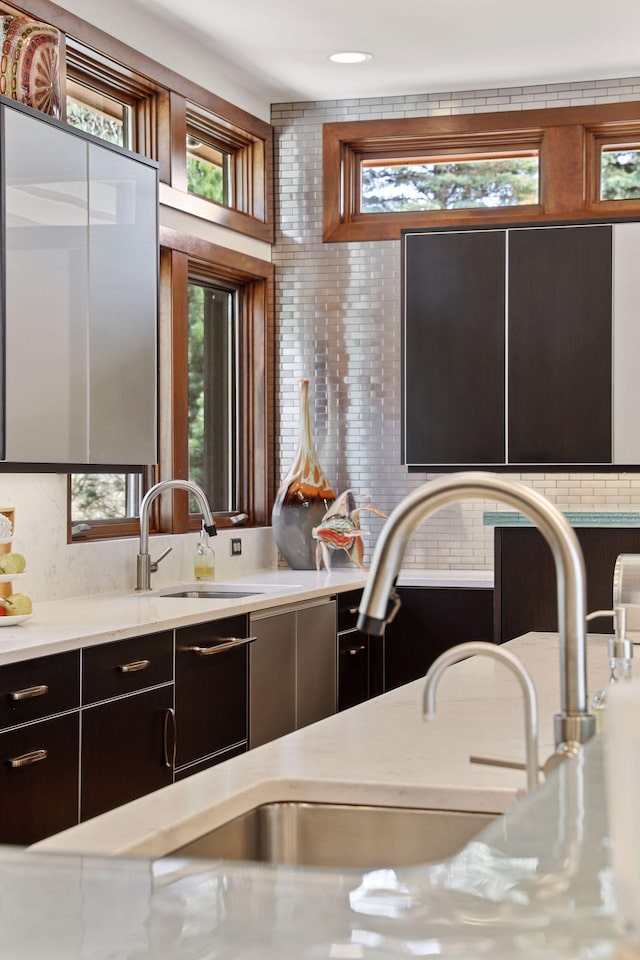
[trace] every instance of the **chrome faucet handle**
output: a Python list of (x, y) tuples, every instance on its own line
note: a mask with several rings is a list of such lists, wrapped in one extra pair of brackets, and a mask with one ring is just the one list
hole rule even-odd
[(172, 551), (172, 547), (170, 546), (162, 552), (156, 560), (150, 562), (149, 569), (151, 573), (157, 572), (160, 562)]
[(474, 641), (457, 645), (444, 652), (433, 662), (426, 674), (423, 695), (423, 717), (428, 720), (435, 715), (435, 695), (438, 683), (448, 667), (473, 655), (484, 655), (504, 663), (516, 677), (523, 693), (526, 749), (527, 788), (531, 789), (537, 786), (539, 781), (537, 700), (535, 688), (531, 676), (518, 658), (500, 646), (482, 641)]

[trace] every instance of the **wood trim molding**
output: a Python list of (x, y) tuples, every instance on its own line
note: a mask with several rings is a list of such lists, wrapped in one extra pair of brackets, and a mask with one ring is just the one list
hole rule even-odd
[[(611, 203), (595, 202), (590, 184), (594, 177), (593, 162), (589, 163), (588, 141), (593, 129), (605, 130), (608, 138), (640, 127), (640, 101), (611, 104), (433, 117), (328, 123), (323, 126), (323, 241), (328, 242), (398, 239), (403, 228), (454, 225), (474, 226), (500, 222), (543, 221), (563, 218), (582, 219), (611, 212)], [(396, 213), (360, 214), (356, 197), (359, 161), (364, 157), (427, 153), (443, 148), (476, 149), (482, 144), (487, 150), (509, 143), (515, 147), (540, 142), (541, 160), (541, 202), (536, 206)], [(640, 201), (614, 201), (614, 207), (622, 216), (640, 212)]]
[(165, 183), (159, 182), (159, 199), (160, 203), (188, 214), (202, 218), (256, 239), (272, 244), (274, 240), (274, 228), (273, 223), (268, 223), (236, 210), (226, 207), (193, 194), (172, 187)]
[[(160, 388), (161, 456), (161, 476), (188, 478), (188, 440), (187, 298), (186, 293), (190, 270), (195, 270), (214, 279), (230, 280), (240, 285), (239, 306), (239, 325), (241, 350), (240, 437), (240, 470), (241, 508), (250, 516), (250, 525), (266, 525), (270, 507), (269, 440), (272, 436), (274, 413), (272, 355), (269, 333), (273, 325), (273, 264), (167, 228), (160, 228), (161, 256)], [(161, 506), (160, 522), (162, 531), (177, 533), (199, 529), (200, 521), (189, 516), (187, 495), (176, 490)], [(220, 527), (231, 526), (229, 517), (222, 515), (216, 519)]]

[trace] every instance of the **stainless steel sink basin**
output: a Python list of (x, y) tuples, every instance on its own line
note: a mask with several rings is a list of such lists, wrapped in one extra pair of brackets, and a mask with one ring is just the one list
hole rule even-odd
[(197, 599), (206, 598), (224, 599), (241, 598), (257, 595), (259, 591), (248, 591), (225, 589), (205, 589), (201, 590), (185, 590), (174, 592), (164, 592), (160, 595), (164, 597)]
[(254, 861), (295, 865), (367, 868), (408, 865), (442, 860), (454, 854), (494, 819), (493, 814), (393, 807), (294, 802), (275, 802), (259, 806), (172, 852), (171, 856)]

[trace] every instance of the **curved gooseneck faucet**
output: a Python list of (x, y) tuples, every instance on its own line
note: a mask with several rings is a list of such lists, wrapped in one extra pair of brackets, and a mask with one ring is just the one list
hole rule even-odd
[(538, 750), (538, 724), (537, 699), (534, 684), (529, 674), (525, 669), (519, 659), (510, 652), (495, 644), (479, 641), (472, 641), (457, 645), (442, 653), (431, 665), (427, 671), (423, 693), (423, 716), (427, 720), (435, 715), (435, 696), (437, 687), (442, 676), (449, 666), (474, 655), (483, 655), (504, 663), (517, 678), (523, 694), (526, 753), (527, 789), (532, 789), (538, 785), (539, 773)]
[(516, 509), (527, 516), (540, 531), (550, 547), (555, 564), (557, 587), (558, 629), (560, 649), (561, 711), (554, 719), (556, 754), (559, 759), (572, 754), (595, 733), (595, 718), (588, 712), (586, 676), (586, 609), (584, 559), (576, 535), (564, 516), (550, 501), (524, 483), (490, 473), (475, 471), (452, 474), (427, 482), (404, 498), (391, 513), (382, 530), (375, 549), (370, 572), (360, 606), (358, 630), (380, 636), (387, 620), (387, 608), (410, 536), (427, 517), (444, 506), (466, 499), (487, 499), (496, 500)]
[(149, 517), (151, 504), (159, 494), (170, 489), (182, 489), (193, 495), (200, 505), (204, 518), (204, 529), (211, 537), (217, 533), (213, 516), (206, 496), (201, 487), (191, 481), (178, 479), (167, 479), (156, 484), (149, 489), (142, 500), (140, 510), (140, 533), (139, 550), (137, 558), (137, 582), (136, 591), (147, 591), (151, 590), (150, 577), (153, 566), (148, 552), (149, 532)]

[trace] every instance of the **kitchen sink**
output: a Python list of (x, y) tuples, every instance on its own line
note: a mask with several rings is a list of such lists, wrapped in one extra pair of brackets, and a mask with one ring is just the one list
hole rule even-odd
[(266, 591), (258, 587), (218, 583), (203, 583), (201, 584), (185, 584), (160, 590), (160, 596), (174, 598), (203, 599), (229, 599), (242, 598), (259, 595)]
[(426, 809), (302, 802), (274, 802), (258, 806), (189, 843), (171, 852), (170, 856), (251, 861), (312, 866), (371, 868), (385, 866), (397, 866), (439, 861), (452, 856), (495, 819), (494, 814)]

